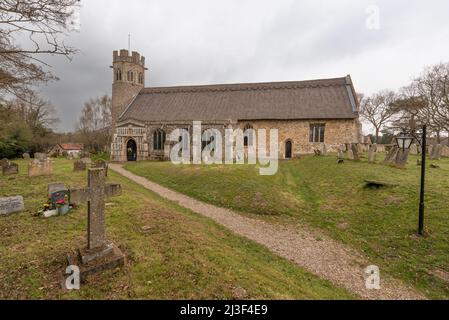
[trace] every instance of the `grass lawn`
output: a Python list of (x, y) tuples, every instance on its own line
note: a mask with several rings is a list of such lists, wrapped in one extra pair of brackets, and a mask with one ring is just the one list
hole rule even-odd
[(109, 199), (106, 208), (107, 235), (127, 253), (128, 264), (124, 268), (110, 271), (90, 278), (86, 285), (82, 285), (81, 290), (68, 292), (61, 289), (62, 273), (65, 268), (65, 257), (68, 251), (86, 245), (86, 205), (81, 206), (66, 216), (46, 218), (32, 216), (45, 201), (48, 182), (64, 182), (73, 187), (87, 185), (87, 172), (73, 172), (72, 161), (57, 159), (54, 176), (27, 178), (26, 162), (19, 159), (20, 175), (7, 177), (0, 176), (0, 196), (23, 195), (27, 211), (0, 217), (0, 299), (57, 299), (223, 299), (234, 298), (236, 289), (245, 288), (248, 298), (299, 299), (341, 299), (354, 298), (349, 293), (305, 271), (294, 264), (271, 253), (262, 246), (238, 236), (209, 220), (164, 200), (130, 181), (110, 171), (109, 180), (123, 184), (123, 196)]
[[(193, 197), (219, 206), (231, 208), (244, 214), (258, 217), (274, 223), (287, 223), (291, 225), (307, 224), (320, 229), (334, 238), (364, 252), (369, 256), (372, 262), (380, 267), (381, 272), (386, 272), (414, 286), (429, 298), (449, 299), (449, 160), (433, 161), (441, 167), (427, 169), (426, 204), (426, 218), (425, 223), (429, 236), (424, 238), (417, 238), (420, 168), (416, 164), (416, 158), (412, 156), (406, 169), (399, 169), (379, 164), (368, 164), (366, 158), (359, 162), (346, 161), (343, 165), (337, 165), (335, 156), (323, 157), (304, 156), (301, 160), (281, 161), (278, 173), (274, 176), (259, 176), (257, 166), (247, 165), (236, 165), (232, 166), (216, 165), (210, 166), (174, 165), (169, 162), (142, 162), (129, 164), (125, 167), (134, 173), (148, 178), (163, 185)], [(374, 190), (364, 187), (364, 179), (381, 180), (397, 183), (396, 187)]]

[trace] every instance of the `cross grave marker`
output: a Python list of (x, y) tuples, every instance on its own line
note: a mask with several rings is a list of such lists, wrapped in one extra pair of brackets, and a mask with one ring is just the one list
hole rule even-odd
[(80, 266), (80, 271), (81, 279), (85, 279), (87, 275), (123, 265), (124, 263), (124, 257), (120, 250), (112, 243), (107, 241), (105, 233), (105, 198), (112, 197), (121, 195), (121, 184), (105, 184), (105, 169), (101, 168), (93, 168), (88, 170), (88, 188), (70, 189), (70, 198), (72, 203), (88, 202), (88, 243), (86, 248), (80, 249), (78, 254), (68, 256), (68, 263)]

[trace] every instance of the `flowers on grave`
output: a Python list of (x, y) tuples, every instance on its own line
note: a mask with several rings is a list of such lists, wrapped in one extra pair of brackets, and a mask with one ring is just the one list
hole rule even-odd
[(70, 209), (68, 198), (68, 195), (66, 195), (65, 194), (64, 199), (59, 199), (61, 200), (56, 201), (56, 205), (58, 212), (58, 214), (62, 215), (67, 214)]

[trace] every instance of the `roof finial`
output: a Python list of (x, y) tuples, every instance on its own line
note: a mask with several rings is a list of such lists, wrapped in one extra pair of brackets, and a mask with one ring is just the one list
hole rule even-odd
[(128, 34), (128, 52), (132, 51), (131, 50), (131, 34)]

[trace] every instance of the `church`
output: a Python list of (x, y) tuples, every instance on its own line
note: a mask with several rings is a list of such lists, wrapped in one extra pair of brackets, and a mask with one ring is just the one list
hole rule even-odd
[[(357, 143), (361, 142), (361, 125), (358, 112), (359, 107), (355, 89), (350, 76), (328, 79), (280, 82), (227, 84), (163, 87), (145, 87), (145, 58), (135, 51), (130, 54), (128, 50), (113, 51), (112, 115), (113, 121), (113, 137), (111, 147), (111, 160), (116, 161), (167, 160), (174, 142), (168, 141), (167, 137), (174, 129), (186, 129), (191, 136), (193, 121), (201, 121), (203, 130), (216, 129), (223, 133), (225, 129), (254, 129), (257, 133), (257, 129), (278, 129), (279, 159), (289, 159), (313, 152), (325, 145), (328, 151), (335, 151), (344, 144)], [(245, 146), (249, 143), (245, 137)]]

